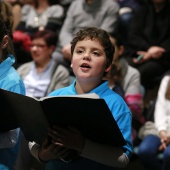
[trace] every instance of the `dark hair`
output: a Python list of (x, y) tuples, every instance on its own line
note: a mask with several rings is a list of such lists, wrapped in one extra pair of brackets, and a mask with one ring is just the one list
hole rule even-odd
[(58, 39), (57, 34), (55, 32), (48, 30), (41, 30), (43, 31), (38, 31), (31, 36), (31, 40), (33, 40), (39, 38), (43, 38), (45, 41), (47, 45), (47, 46), (51, 46), (52, 45), (56, 46)]
[(1, 62), (7, 58), (9, 54), (13, 54), (14, 56), (14, 50), (13, 43), (11, 37), (11, 29), (8, 28), (5, 23), (3, 19), (2, 15), (0, 15), (0, 41), (1, 43), (3, 39), (6, 34), (9, 38), (8, 43), (6, 48), (4, 49), (0, 48), (2, 49), (2, 54), (1, 59), (0, 63)]
[(119, 33), (115, 32), (108, 34), (113, 38), (114, 38), (116, 45), (118, 48), (122, 45), (124, 45), (122, 38), (122, 37)]
[[(58, 0), (48, 0), (49, 5), (51, 6), (52, 5), (59, 4), (61, 2)], [(39, 4), (38, 5), (38, 0), (34, 0), (34, 4), (35, 8), (38, 8)]]
[(76, 45), (78, 41), (81, 41), (87, 38), (92, 39), (90, 40), (94, 40), (94, 39), (99, 41), (100, 43), (104, 48), (105, 54), (106, 54), (107, 62), (107, 67), (112, 63), (114, 51), (115, 50), (113, 45), (110, 40), (109, 35), (105, 30), (93, 27), (88, 27), (83, 29), (82, 29), (78, 31), (76, 35), (71, 42), (71, 54), (73, 55), (74, 50)]
[(12, 12), (12, 8), (11, 4), (5, 1), (1, 1), (0, 4), (0, 9), (1, 17), (5, 24), (7, 28), (7, 29), (12, 31), (13, 24), (14, 20)]

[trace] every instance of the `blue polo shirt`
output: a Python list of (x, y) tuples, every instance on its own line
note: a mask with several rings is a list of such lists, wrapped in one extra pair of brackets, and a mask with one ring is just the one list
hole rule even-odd
[[(125, 144), (122, 149), (129, 158), (132, 152), (132, 149), (131, 130), (132, 115), (128, 107), (122, 98), (117, 94), (110, 89), (107, 81), (104, 81), (101, 85), (90, 91), (89, 93), (95, 93), (105, 100), (108, 106), (111, 111), (113, 116), (117, 123), (124, 138), (126, 142), (126, 146)], [(86, 169), (91, 170), (95, 169), (108, 170), (114, 169), (113, 168), (105, 166), (93, 161), (89, 160), (85, 158), (81, 158), (74, 162), (63, 166), (61, 161), (57, 160), (53, 160), (48, 162), (47, 165), (47, 170), (52, 170), (53, 168), (52, 167), (58, 168), (63, 170), (68, 169), (78, 170), (79, 169), (83, 170)], [(49, 96), (71, 95), (73, 95), (77, 94), (75, 87), (75, 80), (70, 86), (63, 88), (57, 90), (49, 94)]]
[[(9, 55), (7, 59), (3, 61), (0, 65), (0, 88), (10, 91), (25, 95), (25, 87), (23, 82), (17, 72), (12, 65), (14, 64), (15, 60), (14, 56), (13, 55)], [(18, 142), (14, 147), (10, 148), (1, 148), (0, 151), (0, 170), (12, 170), (16, 160), (19, 147), (19, 140)], [(6, 141), (0, 141), (1, 145), (2, 146), (3, 146), (3, 142), (8, 142)], [(19, 134), (19, 129), (18, 131), (18, 136)]]

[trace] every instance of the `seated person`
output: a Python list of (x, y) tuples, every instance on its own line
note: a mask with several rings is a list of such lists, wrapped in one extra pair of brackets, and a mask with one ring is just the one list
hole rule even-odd
[(58, 4), (53, 5), (53, 0), (37, 0), (32, 3), (23, 5), (21, 13), (21, 19), (16, 29), (13, 33), (14, 42), (15, 52), (16, 53), (18, 58), (17, 63), (18, 61), (18, 66), (26, 62), (31, 61), (30, 50), (29, 45), (30, 47), (30, 36), (37, 31), (40, 30), (46, 29), (54, 31), (58, 35), (62, 25), (63, 21), (64, 14), (64, 10), (62, 6)]
[[(169, 46), (170, 42), (170, 36), (169, 32), (170, 28), (170, 0), (147, 0), (145, 4), (141, 8), (134, 16), (133, 20), (131, 22), (129, 29), (128, 41), (128, 45), (125, 51), (125, 57), (129, 63), (131, 65), (138, 69), (141, 75), (141, 83), (144, 87), (147, 92), (147, 88), (153, 88), (154, 84), (153, 85), (154, 80), (162, 75), (169, 69), (170, 65), (170, 50)], [(139, 62), (136, 57), (141, 54), (143, 56)]]
[(69, 74), (66, 68), (60, 64), (52, 58), (52, 54), (55, 49), (57, 40), (57, 36), (53, 31), (47, 30), (42, 30), (44, 31), (39, 31), (34, 34), (31, 38), (31, 42), (30, 51), (33, 61), (24, 64), (20, 66), (17, 70), (20, 75), (22, 78), (26, 87), (26, 95), (32, 96), (35, 97), (43, 97), (47, 95), (50, 92), (56, 89), (67, 86), (68, 84)]
[(19, 24), (16, 29), (16, 30), (20, 30), (30, 35), (31, 34), (35, 33), (37, 30), (48, 29), (49, 29), (56, 32), (58, 34), (62, 25), (64, 15), (64, 11), (63, 7), (58, 4), (54, 4), (53, 5), (52, 0), (47, 0), (43, 1), (39, 0), (31, 4), (25, 4), (22, 8), (22, 17)]
[(138, 11), (142, 3), (143, 2), (139, 2), (144, 0), (142, 0), (114, 0), (119, 3), (120, 7), (119, 12), (119, 31), (122, 36), (123, 40), (123, 44), (126, 45), (128, 31), (129, 31), (129, 26), (132, 19), (134, 15), (134, 13)]
[[(156, 127), (157, 133), (152, 133), (147, 136), (146, 135), (139, 146), (139, 149), (138, 154), (140, 159), (145, 166), (147, 168), (151, 170), (169, 170), (170, 166), (170, 115), (170, 75), (166, 75), (161, 81), (160, 88), (159, 86), (158, 94), (155, 107), (154, 116), (154, 122)], [(163, 153), (163, 157), (161, 161), (158, 157), (159, 153)]]

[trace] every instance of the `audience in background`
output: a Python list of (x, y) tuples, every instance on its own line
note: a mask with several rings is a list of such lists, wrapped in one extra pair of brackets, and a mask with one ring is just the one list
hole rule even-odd
[[(162, 80), (160, 86), (157, 97), (154, 115), (154, 120), (157, 132), (157, 135), (156, 133), (154, 134), (152, 133), (145, 137), (139, 146), (139, 157), (147, 169), (152, 170), (169, 170), (170, 168), (170, 140), (170, 75), (166, 75)], [(161, 161), (159, 157), (158, 159), (158, 153), (163, 153), (163, 157)]]
[(12, 11), (13, 18), (14, 18), (12, 30), (14, 32), (16, 28), (20, 21), (22, 15), (21, 14), (22, 7), (23, 3), (22, 4), (21, 0), (3, 0), (6, 2), (10, 3), (12, 7), (13, 8), (9, 11)]
[(58, 35), (62, 25), (63, 21), (64, 14), (64, 10), (62, 6), (58, 4), (54, 4), (53, 0), (36, 0), (29, 4), (25, 4), (22, 8), (22, 16), (20, 22), (17, 27), (15, 32), (13, 34), (15, 44), (15, 51), (18, 57), (18, 66), (26, 62), (31, 61), (31, 57), (29, 52), (30, 40), (30, 36), (38, 30), (48, 29), (56, 32), (57, 34)]
[(12, 8), (11, 4), (5, 1), (1, 1), (0, 3), (1, 7), (0, 5), (1, 9), (0, 7), (1, 11), (0, 9), (0, 15), (5, 23), (6, 27), (10, 30), (9, 33), (11, 35), (9, 35), (12, 39), (12, 31), (11, 31), (13, 27), (14, 21), (13, 13), (12, 12)]
[(30, 52), (32, 57), (33, 61), (24, 64), (20, 66), (17, 70), (20, 75), (24, 81), (26, 88), (26, 94), (30, 96), (39, 97), (37, 98), (41, 97), (46, 96), (49, 92), (54, 90), (65, 86), (68, 85), (68, 74), (69, 76), (67, 69), (54, 60), (51, 56), (56, 47), (57, 37), (56, 33), (53, 32), (49, 30), (42, 30), (44, 31), (39, 31), (34, 34), (31, 38)]
[[(141, 75), (141, 82), (143, 86), (144, 86), (146, 90), (155, 84), (151, 84), (155, 78), (160, 76), (169, 69), (170, 65), (170, 50), (169, 46), (170, 42), (170, 32), (169, 34), (170, 26), (170, 4), (169, 0), (148, 0), (145, 4), (137, 13), (134, 17), (131, 23), (129, 28), (128, 47), (125, 54), (125, 58), (128, 60), (129, 64), (137, 68)], [(143, 56), (139, 62), (136, 57), (141, 54)]]
[(56, 5), (52, 5), (52, 0), (38, 0), (31, 4), (25, 4), (22, 8), (22, 17), (20, 22), (16, 29), (24, 32), (30, 35), (30, 34), (34, 33), (38, 30), (49, 29), (54, 31), (58, 34), (62, 25), (64, 13), (63, 7), (57, 4)]
[(139, 10), (143, 0), (113, 0), (117, 2), (118, 2), (120, 6), (119, 13), (119, 21), (118, 28), (119, 26), (119, 31), (123, 38), (123, 43), (125, 47), (127, 44), (127, 36), (129, 29), (129, 25), (134, 15), (134, 13), (138, 11)]

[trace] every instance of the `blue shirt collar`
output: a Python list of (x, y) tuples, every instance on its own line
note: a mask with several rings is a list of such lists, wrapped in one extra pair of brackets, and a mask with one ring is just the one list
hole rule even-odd
[[(103, 91), (103, 89), (106, 89), (106, 85), (109, 89), (108, 85), (108, 81), (103, 80), (101, 84), (100, 85), (93, 89), (89, 92), (87, 93), (92, 93), (101, 94)], [(77, 93), (75, 87), (76, 80), (75, 79), (71, 85), (70, 85), (72, 90), (76, 95)]]
[(0, 70), (0, 76), (2, 76), (7, 70), (11, 68), (11, 66), (15, 63), (15, 59), (13, 55), (11, 54), (9, 55), (8, 56), (1, 64), (0, 62), (0, 68), (1, 72)]

